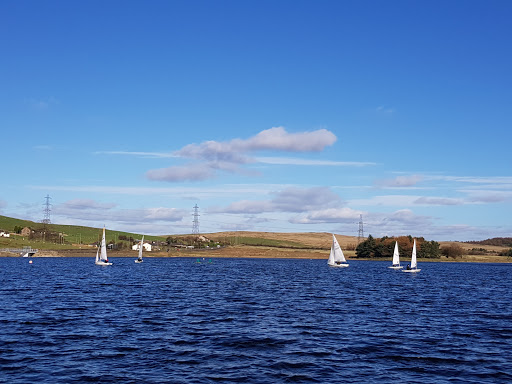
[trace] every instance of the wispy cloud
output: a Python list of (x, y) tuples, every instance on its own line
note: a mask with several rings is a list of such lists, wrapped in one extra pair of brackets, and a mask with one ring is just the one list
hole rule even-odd
[(54, 97), (49, 97), (45, 98), (41, 98), (39, 99), (33, 98), (29, 98), (25, 100), (25, 103), (29, 105), (33, 110), (41, 111), (45, 111), (49, 109), (53, 106), (60, 104), (60, 102)]
[(269, 212), (289, 212), (298, 213), (320, 208), (339, 206), (343, 203), (339, 196), (327, 187), (299, 188), (295, 187), (291, 187), (276, 192), (270, 193), (272, 197), (268, 200), (256, 201), (258, 200), (244, 200), (232, 203), (225, 208), (214, 210), (219, 213), (231, 213), (244, 214), (249, 213), (253, 214)]
[(355, 167), (372, 166), (376, 165), (378, 163), (370, 162), (359, 162), (349, 161), (345, 162), (339, 161), (319, 160), (295, 158), (283, 157), (256, 157), (255, 160), (257, 162), (266, 164), (285, 165), (295, 165), (318, 166), (353, 166)]
[(475, 203), (499, 203), (508, 201), (512, 201), (512, 191), (498, 191), (492, 190), (490, 191), (468, 191), (468, 200)]
[(193, 164), (195, 165), (177, 166), (151, 170), (146, 173), (146, 177), (151, 180), (174, 182), (185, 181), (201, 181), (214, 178), (216, 175), (215, 169), (208, 165), (200, 164)]
[(70, 210), (76, 211), (85, 210), (108, 210), (113, 208), (117, 205), (114, 203), (102, 203), (95, 201), (91, 199), (74, 199), (63, 203), (59, 205), (57, 209), (61, 209), (69, 211)]
[(508, 176), (483, 177), (475, 176), (446, 176), (432, 175), (426, 177), (430, 180), (439, 180), (453, 182), (466, 183), (471, 184), (475, 184), (504, 185), (512, 185), (512, 177)]
[(266, 213), (286, 213), (295, 215), (288, 218), (287, 221), (293, 224), (310, 224), (352, 222), (357, 219), (363, 211), (355, 210), (345, 206), (345, 204), (339, 196), (327, 187), (300, 188), (294, 187), (290, 187), (270, 194), (270, 198), (266, 200), (243, 200), (235, 202), (224, 208), (218, 208), (210, 211), (214, 213), (249, 214), (254, 215)]
[(184, 198), (188, 198), (193, 195), (199, 198), (211, 198), (223, 196), (233, 196), (241, 194), (260, 195), (268, 195), (271, 191), (279, 190), (291, 187), (290, 185), (276, 184), (218, 184), (220, 185), (205, 187), (186, 187), (182, 186), (170, 187), (139, 187), (86, 185), (82, 186), (54, 185), (30, 185), (26, 188), (45, 191), (80, 192), (91, 194), (125, 195), (138, 196), (168, 196)]
[(370, 233), (375, 236), (390, 236), (411, 235), (416, 236), (419, 234), (424, 234), (433, 224), (433, 218), (429, 216), (415, 214), (411, 209), (400, 209), (388, 213), (372, 212), (365, 216), (366, 227), (367, 233)]
[(95, 223), (108, 222), (114, 222), (137, 223), (141, 222), (178, 221), (182, 220), (188, 213), (180, 209), (172, 208), (159, 207), (139, 209), (117, 209), (116, 203), (104, 203), (89, 199), (74, 199), (54, 206), (52, 212), (54, 216), (64, 217), (68, 219), (79, 219), (82, 221), (90, 221)]
[(412, 206), (417, 199), (423, 196), (403, 195), (379, 195), (367, 198), (357, 199), (350, 199), (347, 203), (353, 206), (378, 206), (399, 207)]
[(423, 196), (413, 201), (415, 202), (412, 203), (419, 205), (453, 205), (460, 205), (465, 204), (464, 200), (462, 199), (457, 198), (435, 197), (427, 197)]
[(392, 108), (391, 108), (384, 106), (380, 106), (375, 109), (375, 110), (377, 113), (386, 114), (392, 114), (396, 111)]
[(331, 223), (337, 223), (349, 221), (354, 223), (364, 212), (359, 210), (355, 210), (348, 207), (340, 207), (336, 208), (332, 208), (316, 210), (311, 211), (306, 214), (294, 217), (289, 220), (290, 223), (299, 224), (308, 224)]
[(465, 224), (440, 225), (436, 224), (437, 218), (429, 216), (415, 214), (412, 210), (406, 209), (402, 209), (389, 213), (382, 213), (370, 212), (365, 216), (366, 234), (371, 234), (378, 237), (385, 236), (394, 236), (409, 235), (436, 240), (456, 240), (460, 241), (479, 240), (499, 236), (504, 237), (508, 236), (510, 232), (510, 228), (490, 227), (477, 227)]
[(54, 148), (49, 145), (37, 145), (33, 147), (36, 150), (45, 151), (49, 151), (53, 149)]
[(386, 179), (376, 180), (375, 183), (376, 186), (382, 188), (407, 188), (415, 186), (425, 178), (421, 175), (409, 175), (407, 176), (398, 176), (392, 179)]
[(98, 151), (94, 153), (97, 154), (118, 155), (133, 156), (145, 158), (176, 158), (180, 156), (178, 156), (172, 153), (160, 152), (146, 152), (124, 151)]

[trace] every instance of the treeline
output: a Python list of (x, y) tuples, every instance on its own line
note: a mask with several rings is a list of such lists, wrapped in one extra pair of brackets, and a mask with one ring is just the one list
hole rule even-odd
[[(395, 242), (397, 242), (400, 254), (403, 256), (412, 254), (414, 238), (410, 236), (391, 237), (373, 238), (370, 234), (367, 239), (359, 244), (356, 249), (356, 256), (359, 258), (391, 258), (394, 250)], [(440, 244), (435, 241), (426, 241), (424, 238), (420, 237), (416, 238), (417, 254), (417, 258), (440, 258)]]
[(508, 237), (499, 237), (495, 238), (492, 238), (480, 241), (470, 241), (466, 243), (475, 244), (486, 245), (495, 246), (512, 247), (512, 238)]

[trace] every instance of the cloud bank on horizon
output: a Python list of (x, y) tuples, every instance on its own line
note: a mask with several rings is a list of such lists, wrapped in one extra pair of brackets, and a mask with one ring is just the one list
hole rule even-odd
[[(429, 214), (418, 214), (413, 211), (418, 207), (443, 207), (467, 205), (488, 205), (512, 200), (512, 177), (468, 177), (421, 174), (414, 173), (385, 179), (376, 177), (372, 185), (353, 185), (310, 186), (297, 184), (241, 184), (209, 186), (144, 187), (84, 186), (80, 187), (40, 186), (34, 189), (113, 195), (151, 196), (172, 195), (184, 199), (204, 201), (225, 199), (232, 200), (223, 206), (212, 203), (201, 213), (216, 224), (211, 232), (225, 230), (240, 230), (311, 231), (311, 227), (320, 232), (326, 226), (334, 226), (342, 233), (350, 233), (363, 214), (365, 222), (376, 236), (409, 234), (416, 228), (421, 228), (420, 236), (438, 238), (448, 232), (455, 238), (464, 234), (482, 234), (481, 229), (468, 225), (436, 225), (437, 217)], [(240, 170), (241, 166), (259, 162), (252, 154), (270, 149), (275, 155), (266, 164), (273, 166), (290, 166), (302, 168), (312, 165), (324, 167), (344, 167), (378, 166), (374, 162), (340, 161), (278, 157), (281, 152), (320, 153), (337, 142), (337, 137), (326, 129), (289, 134), (282, 126), (262, 131), (248, 139), (235, 138), (225, 142), (209, 141), (198, 144), (190, 144), (171, 152), (148, 152), (110, 151), (95, 153), (103, 156), (116, 155), (179, 161), (183, 159), (197, 161), (183, 166), (169, 166), (161, 177), (150, 177), (156, 170), (146, 171), (148, 180), (170, 182), (181, 185), (185, 182), (208, 180), (214, 172), (222, 170), (250, 180), (256, 175)], [(92, 199), (71, 199), (56, 205), (53, 210), (63, 223), (79, 223), (83, 225), (105, 221), (115, 222), (123, 228), (138, 227), (160, 234), (177, 232), (164, 228), (178, 228), (178, 232), (188, 233), (190, 210), (183, 208), (152, 207), (140, 209), (120, 208), (117, 203), (96, 201)], [(371, 196), (362, 198), (356, 194), (343, 200), (343, 191), (350, 190), (371, 192)], [(435, 194), (453, 190), (455, 184), (461, 197), (418, 194), (419, 191)], [(247, 193), (261, 198), (241, 198), (236, 200), (237, 195), (246, 197)]]

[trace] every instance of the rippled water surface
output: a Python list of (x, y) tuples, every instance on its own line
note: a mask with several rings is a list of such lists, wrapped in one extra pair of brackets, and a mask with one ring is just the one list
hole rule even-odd
[(61, 383), (84, 382), (115, 383), (398, 383), (503, 383), (512, 381), (512, 264), (421, 263), (422, 271), (416, 275), (387, 269), (388, 262), (350, 261), (350, 268), (329, 268), (324, 260), (210, 259), (198, 263), (196, 259), (146, 258), (142, 265), (129, 258), (113, 259), (114, 265), (109, 267), (95, 266), (93, 258), (34, 258), (31, 265), (26, 258), (0, 258), (0, 383)]

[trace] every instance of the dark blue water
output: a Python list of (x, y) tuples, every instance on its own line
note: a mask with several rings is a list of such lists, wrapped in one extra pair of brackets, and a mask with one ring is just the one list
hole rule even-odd
[(196, 263), (196, 259), (146, 258), (143, 264), (135, 264), (133, 258), (117, 258), (111, 267), (95, 267), (93, 258), (34, 258), (31, 266), (26, 258), (0, 258), (0, 383), (62, 383), (85, 382), (112, 383), (314, 383), (503, 383), (512, 381), (512, 265), (445, 263), (423, 263), (418, 275), (386, 269), (389, 262), (351, 261), (349, 268), (330, 269), (323, 260), (214, 259), (210, 262)]

